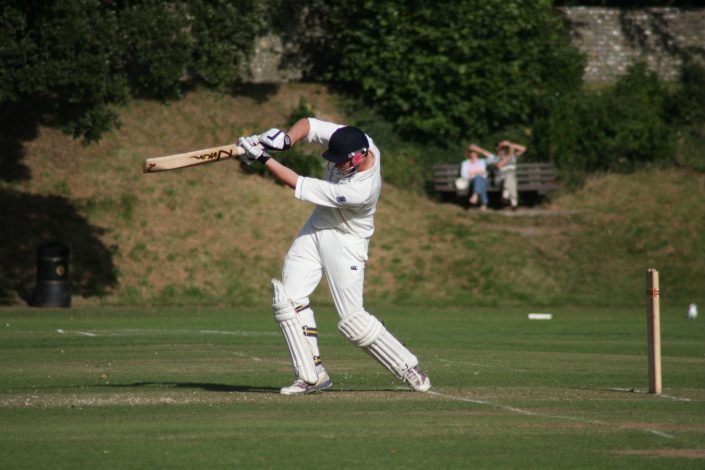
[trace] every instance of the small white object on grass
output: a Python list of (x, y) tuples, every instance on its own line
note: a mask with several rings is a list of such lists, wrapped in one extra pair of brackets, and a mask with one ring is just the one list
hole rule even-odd
[(551, 320), (554, 316), (550, 313), (529, 313), (527, 317), (531, 320)]
[(62, 329), (57, 329), (56, 332), (60, 334), (64, 334), (66, 332)]
[(693, 303), (692, 302), (689, 306), (688, 310), (687, 317), (690, 320), (695, 320), (698, 314), (697, 307), (697, 305)]

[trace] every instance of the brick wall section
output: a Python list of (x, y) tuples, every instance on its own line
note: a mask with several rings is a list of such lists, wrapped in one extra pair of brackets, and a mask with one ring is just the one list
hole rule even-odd
[(559, 9), (568, 22), (572, 43), (586, 55), (587, 61), (584, 77), (585, 81), (591, 83), (610, 83), (623, 74), (629, 65), (640, 60), (645, 62), (665, 80), (675, 80), (684, 54), (691, 54), (705, 62), (705, 9), (650, 8), (646, 9), (627, 9), (579, 7)]
[[(691, 53), (705, 63), (705, 8), (688, 9), (666, 8), (628, 9), (580, 7), (559, 8), (567, 23), (573, 44), (587, 56), (587, 62), (584, 78), (588, 83), (610, 83), (623, 74), (629, 65), (639, 60), (643, 60), (664, 79), (671, 80), (676, 78), (684, 54)], [(287, 39), (271, 34), (258, 39), (250, 65), (248, 81), (252, 83), (281, 83), (300, 80), (305, 77), (311, 65), (294, 40), (302, 34), (312, 35), (311, 30), (302, 27), (299, 33), (291, 35)]]

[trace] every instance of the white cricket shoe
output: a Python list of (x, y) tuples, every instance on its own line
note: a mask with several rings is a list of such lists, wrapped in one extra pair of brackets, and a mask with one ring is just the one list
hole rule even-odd
[(280, 393), (283, 395), (298, 395), (314, 393), (323, 391), (332, 387), (333, 382), (325, 371), (321, 374), (319, 374), (319, 379), (317, 383), (313, 385), (308, 384), (303, 379), (297, 378), (291, 386), (281, 388)]
[(404, 374), (403, 381), (409, 385), (414, 391), (423, 392), (428, 391), (431, 387), (431, 382), (428, 376), (416, 366), (407, 370)]

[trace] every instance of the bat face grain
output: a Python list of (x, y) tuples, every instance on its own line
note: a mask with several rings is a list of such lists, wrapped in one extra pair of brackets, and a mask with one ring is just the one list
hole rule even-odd
[(235, 144), (232, 144), (224, 146), (204, 149), (183, 153), (146, 159), (143, 166), (143, 173), (152, 173), (189, 167), (234, 158), (244, 154), (244, 150)]

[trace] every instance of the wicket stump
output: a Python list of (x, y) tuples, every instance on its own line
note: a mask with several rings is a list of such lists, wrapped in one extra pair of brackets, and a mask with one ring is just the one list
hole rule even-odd
[(661, 366), (661, 349), (660, 326), (660, 301), (659, 278), (658, 271), (654, 269), (648, 269), (646, 275), (647, 315), (648, 366), (649, 370), (649, 393), (658, 394), (662, 393)]

